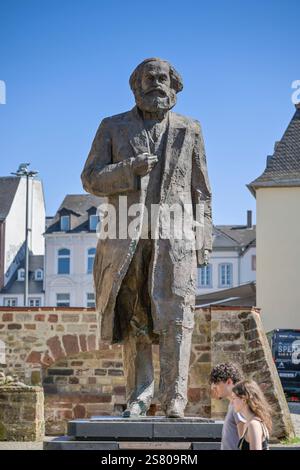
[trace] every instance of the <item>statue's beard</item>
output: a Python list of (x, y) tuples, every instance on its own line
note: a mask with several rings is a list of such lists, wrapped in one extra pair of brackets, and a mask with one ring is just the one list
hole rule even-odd
[(173, 89), (162, 89), (162, 88), (145, 93), (139, 88), (135, 92), (135, 100), (138, 107), (141, 110), (149, 113), (166, 112), (174, 107), (176, 103), (177, 98), (176, 93)]

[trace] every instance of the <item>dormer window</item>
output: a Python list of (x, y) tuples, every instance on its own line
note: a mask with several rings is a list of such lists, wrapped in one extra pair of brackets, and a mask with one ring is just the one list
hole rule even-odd
[(18, 270), (18, 281), (24, 281), (25, 279), (25, 270), (26, 269), (22, 268)]
[(36, 269), (35, 272), (35, 279), (36, 281), (40, 281), (43, 280), (43, 270), (41, 269)]
[(70, 229), (70, 217), (69, 215), (65, 215), (60, 217), (60, 227), (61, 231), (69, 231)]
[(89, 229), (92, 231), (96, 231), (98, 222), (99, 222), (99, 218), (98, 215), (94, 214), (89, 216)]

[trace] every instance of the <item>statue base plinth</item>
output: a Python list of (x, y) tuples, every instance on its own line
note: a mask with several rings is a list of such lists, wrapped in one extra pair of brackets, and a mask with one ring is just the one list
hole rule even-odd
[(209, 449), (219, 449), (220, 445), (223, 422), (203, 418), (189, 417), (182, 418), (150, 417), (125, 418), (119, 417), (96, 416), (89, 419), (81, 419), (69, 421), (68, 426), (68, 436), (55, 438), (51, 441), (44, 442), (44, 449), (49, 450), (106, 450), (151, 448), (158, 449), (172, 449), (171, 443), (176, 443), (173, 449), (179, 449), (179, 442), (186, 449), (202, 450)]

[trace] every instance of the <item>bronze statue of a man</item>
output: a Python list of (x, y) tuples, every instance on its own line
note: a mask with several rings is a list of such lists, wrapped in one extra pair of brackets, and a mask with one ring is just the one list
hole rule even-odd
[[(187, 387), (192, 333), (194, 324), (194, 311), (197, 269), (197, 258), (200, 265), (206, 264), (212, 243), (211, 192), (208, 178), (204, 145), (199, 122), (170, 111), (176, 103), (176, 96), (183, 88), (182, 79), (169, 62), (152, 57), (139, 64), (130, 77), (130, 85), (135, 97), (136, 105), (131, 111), (103, 119), (97, 132), (81, 176), (84, 190), (98, 196), (105, 196), (116, 212), (118, 221), (124, 214), (123, 205), (119, 203), (126, 196), (127, 208), (139, 203), (140, 208), (135, 233), (119, 236), (99, 239), (94, 265), (94, 277), (96, 296), (96, 308), (100, 316), (101, 338), (112, 343), (123, 343), (124, 363), (128, 401), (124, 416), (134, 416), (145, 415), (150, 406), (154, 391), (154, 376), (152, 358), (152, 343), (159, 343), (160, 373), (160, 400), (162, 408), (168, 417), (183, 417), (187, 401)], [(163, 229), (164, 222), (170, 219), (170, 208), (175, 206), (183, 209), (175, 219), (175, 230), (170, 230), (167, 235)], [(126, 218), (128, 225), (135, 219), (129, 209)], [(180, 225), (183, 229), (179, 237), (174, 233)], [(156, 208), (155, 217), (149, 216), (152, 207)], [(201, 222), (196, 220), (198, 206)]]

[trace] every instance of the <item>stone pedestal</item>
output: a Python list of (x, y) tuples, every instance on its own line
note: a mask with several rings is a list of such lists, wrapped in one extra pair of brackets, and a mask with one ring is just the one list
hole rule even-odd
[(44, 437), (44, 396), (42, 387), (32, 387), (24, 388), (16, 386), (4, 386), (0, 388), (0, 441), (42, 441)]
[(110, 450), (126, 448), (126, 443), (130, 443), (130, 448), (133, 449), (132, 442), (136, 443), (137, 447), (142, 443), (148, 443), (149, 449), (152, 442), (154, 449), (157, 444), (166, 443), (166, 448), (170, 447), (170, 443), (187, 443), (186, 448), (191, 449), (218, 449), (220, 446), (221, 435), (223, 422), (200, 418), (193, 418), (189, 417), (181, 419), (174, 419), (162, 417), (130, 418), (128, 419), (120, 417), (103, 417), (99, 416), (86, 420), (76, 420), (68, 422), (68, 436), (54, 439), (51, 441), (44, 442), (44, 449), (49, 450)]

